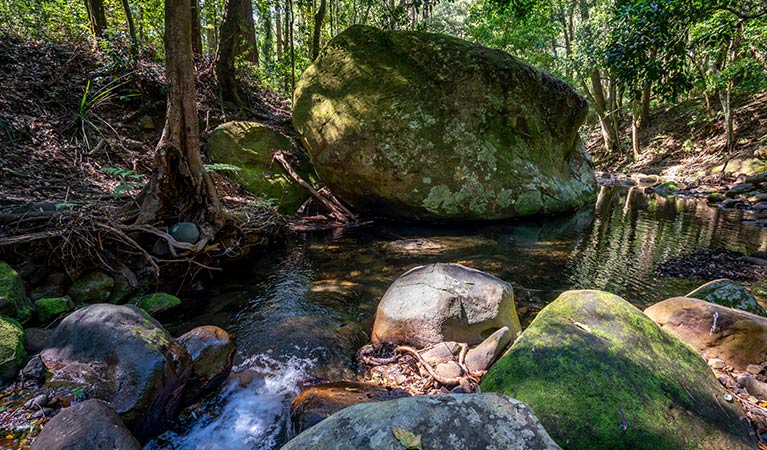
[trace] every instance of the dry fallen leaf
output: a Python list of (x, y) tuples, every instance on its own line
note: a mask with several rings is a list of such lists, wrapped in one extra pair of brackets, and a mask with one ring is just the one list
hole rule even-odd
[(423, 450), (422, 443), (422, 435), (416, 435), (409, 431), (402, 428), (395, 427), (391, 429), (394, 436), (406, 450)]

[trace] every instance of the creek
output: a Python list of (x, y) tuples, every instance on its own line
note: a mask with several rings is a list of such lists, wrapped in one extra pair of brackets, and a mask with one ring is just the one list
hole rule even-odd
[(282, 250), (240, 261), (217, 278), (201, 308), (180, 313), (167, 327), (175, 336), (196, 326), (210, 324), (222, 326), (236, 337), (238, 351), (233, 378), (219, 394), (179, 420), (174, 429), (148, 444), (146, 449), (205, 450), (264, 450), (277, 448), (285, 442), (289, 427), (288, 412), (291, 402), (302, 386), (321, 381), (354, 380), (356, 350), (368, 341), (377, 303), (391, 282), (414, 266), (437, 262), (457, 262), (495, 275), (513, 284), (523, 326), (531, 321), (536, 312), (567, 289), (598, 289), (613, 292), (641, 308), (672, 296), (683, 295), (700, 285), (703, 280), (670, 278), (655, 272), (658, 263), (705, 248), (724, 248), (745, 252), (767, 250), (767, 230), (744, 223), (744, 211), (727, 212), (707, 205), (705, 201), (646, 195), (636, 188), (602, 187), (596, 205), (569, 215), (481, 225), (423, 225), (382, 223), (325, 233), (306, 233), (292, 237)]

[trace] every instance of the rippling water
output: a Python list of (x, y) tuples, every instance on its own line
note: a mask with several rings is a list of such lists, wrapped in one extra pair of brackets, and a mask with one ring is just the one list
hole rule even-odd
[(377, 302), (391, 282), (413, 266), (436, 262), (458, 262), (496, 275), (515, 285), (518, 305), (528, 307), (521, 321), (528, 324), (536, 312), (561, 291), (574, 288), (601, 289), (616, 293), (641, 308), (671, 296), (684, 295), (702, 282), (698, 280), (680, 280), (656, 274), (657, 263), (704, 248), (726, 248), (747, 252), (767, 249), (767, 230), (743, 223), (742, 212), (727, 212), (707, 206), (703, 201), (646, 196), (636, 189), (602, 188), (595, 206), (568, 216), (484, 225), (438, 226), (380, 224), (327, 234), (309, 234), (297, 237), (285, 251), (238, 265), (218, 280), (220, 292), (208, 301), (203, 311), (188, 312), (179, 322), (168, 326), (176, 334), (198, 325), (216, 324), (235, 334), (238, 346), (238, 370), (252, 374), (249, 385), (236, 380), (193, 419), (147, 447), (151, 449), (217, 450), (272, 449), (284, 442), (286, 411), (301, 379), (312, 377), (335, 381), (354, 378), (353, 361), (355, 350), (368, 341)]

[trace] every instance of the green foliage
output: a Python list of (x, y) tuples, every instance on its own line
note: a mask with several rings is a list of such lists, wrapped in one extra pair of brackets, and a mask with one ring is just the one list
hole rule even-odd
[(116, 200), (118, 198), (124, 193), (140, 189), (144, 187), (145, 182), (140, 182), (137, 180), (142, 180), (145, 176), (144, 174), (136, 173), (135, 171), (128, 169), (112, 167), (105, 167), (101, 169), (102, 172), (117, 178), (122, 182), (116, 186), (113, 191), (113, 195)]
[(241, 167), (234, 165), (222, 163), (215, 163), (213, 164), (205, 164), (204, 169), (208, 172), (225, 172), (227, 171), (236, 172), (243, 171)]

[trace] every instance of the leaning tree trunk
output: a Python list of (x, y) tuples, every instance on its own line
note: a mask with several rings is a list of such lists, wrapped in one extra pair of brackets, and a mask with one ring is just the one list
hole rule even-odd
[(86, 7), (92, 31), (96, 38), (102, 38), (107, 28), (107, 23), (104, 5), (104, 0), (85, 0)]
[(128, 25), (131, 42), (131, 53), (133, 60), (133, 65), (137, 67), (139, 55), (139, 44), (134, 23), (132, 12), (128, 0), (122, 0), (122, 5), (126, 16), (126, 20)]
[(233, 103), (238, 106), (242, 106), (242, 102), (237, 92), (237, 86), (235, 70), (235, 60), (237, 55), (238, 41), (240, 38), (240, 28), (243, 0), (228, 0), (225, 11), (224, 19), (221, 26), (219, 46), (218, 53), (216, 57), (215, 66), (216, 74), (222, 101)]
[(203, 231), (203, 235), (209, 237), (221, 226), (223, 215), (214, 185), (205, 170), (201, 159), (198, 114), (197, 110), (191, 32), (191, 13), (190, 0), (165, 0), (165, 35), (166, 75), (168, 83), (167, 110), (165, 126), (156, 150), (153, 175), (140, 196), (141, 207), (136, 224), (146, 224), (167, 218), (196, 222)]

